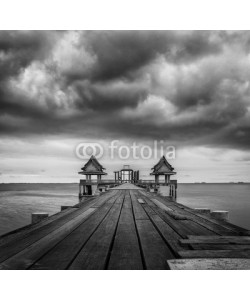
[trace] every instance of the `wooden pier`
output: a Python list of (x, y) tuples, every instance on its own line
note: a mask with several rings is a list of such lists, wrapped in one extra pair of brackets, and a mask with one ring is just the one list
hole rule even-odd
[(74, 207), (67, 209), (40, 222), (25, 227), (10, 233), (0, 238), (0, 269), (113, 269), (175, 269), (210, 268), (250, 268), (249, 262), (250, 254), (250, 232), (233, 224), (211, 218), (208, 214), (203, 214), (154, 193), (150, 193), (134, 185), (127, 183), (106, 192), (99, 196), (92, 197)]

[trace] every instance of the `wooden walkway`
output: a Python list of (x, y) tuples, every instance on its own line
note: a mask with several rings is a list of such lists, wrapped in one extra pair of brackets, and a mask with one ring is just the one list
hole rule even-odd
[(229, 223), (213, 219), (208, 216), (202, 215), (189, 208), (140, 189), (113, 189), (101, 195), (89, 199), (73, 208), (70, 208), (48, 218), (39, 223), (28, 226), (0, 238), (0, 269), (149, 269), (153, 270), (160, 269), (178, 268), (177, 262), (188, 263), (190, 268), (190, 259), (208, 259), (246, 259), (250, 259), (250, 232), (244, 229)]

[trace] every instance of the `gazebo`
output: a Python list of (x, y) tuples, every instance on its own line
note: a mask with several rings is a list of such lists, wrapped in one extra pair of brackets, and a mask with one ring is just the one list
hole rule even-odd
[(170, 183), (170, 176), (176, 174), (176, 172), (174, 172), (174, 168), (171, 165), (166, 159), (164, 155), (152, 169), (153, 169), (153, 172), (149, 174), (155, 176), (155, 183), (158, 184), (159, 182), (159, 177), (161, 176), (165, 176), (165, 185), (169, 185)]
[(139, 169), (138, 171), (134, 171), (134, 170), (130, 168), (130, 165), (124, 165), (122, 169), (119, 171), (114, 171), (115, 177), (115, 182), (119, 182), (122, 183), (126, 182), (135, 183), (139, 180)]
[[(104, 172), (105, 168), (100, 164), (96, 158), (92, 155), (88, 161), (81, 169), (83, 171), (78, 172), (78, 174), (85, 175), (87, 179), (83, 180), (80, 180), (79, 189), (79, 198), (83, 195), (93, 195), (97, 189), (98, 183), (102, 182), (101, 181), (101, 177), (102, 175), (106, 175), (108, 174)], [(91, 176), (93, 175), (97, 176), (97, 180), (92, 180)]]

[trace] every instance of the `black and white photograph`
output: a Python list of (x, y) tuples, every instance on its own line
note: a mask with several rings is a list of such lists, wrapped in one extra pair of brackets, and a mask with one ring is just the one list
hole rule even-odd
[[(229, 28), (195, 27), (159, 28), (148, 19), (148, 26), (122, 27), (116, 22), (119, 16), (114, 13), (114, 27), (97, 25), (69, 27), (51, 26), (48, 19), (48, 27), (23, 26), (22, 21), (12, 26), (0, 27), (0, 275), (9, 282), (13, 273), (12, 287), (17, 283), (15, 274), (23, 274), (28, 289), (34, 279), (39, 287), (31, 292), (33, 300), (41, 287), (45, 299), (46, 278), (52, 283), (53, 278), (59, 276), (54, 285), (62, 291), (72, 281), (76, 288), (87, 287), (87, 277), (96, 290), (101, 289), (100, 283), (116, 280), (128, 283), (122, 299), (129, 299), (129, 282), (137, 283), (139, 292), (153, 286), (156, 290), (179, 289), (182, 285), (196, 287), (191, 275), (201, 280), (211, 294), (217, 295), (202, 271), (211, 275), (222, 290), (232, 289), (231, 281), (226, 285), (220, 279), (220, 274), (248, 274), (250, 267), (250, 30)], [(132, 7), (127, 7), (122, 14), (131, 11), (131, 23), (134, 17)], [(71, 18), (79, 20), (80, 8), (74, 7), (79, 12)], [(169, 278), (176, 282), (174, 286), (167, 284)], [(67, 293), (67, 297), (76, 298), (76, 294)], [(45, 7), (36, 12), (41, 15)], [(245, 276), (240, 281), (245, 286)], [(102, 12), (101, 6), (96, 20)], [(162, 20), (163, 10), (158, 19)], [(119, 284), (113, 283), (117, 290)]]

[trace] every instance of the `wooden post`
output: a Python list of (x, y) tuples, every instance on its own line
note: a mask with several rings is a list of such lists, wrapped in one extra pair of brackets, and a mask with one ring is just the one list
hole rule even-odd
[(38, 212), (36, 213), (32, 213), (31, 219), (31, 223), (34, 224), (39, 222), (48, 217), (49, 215), (48, 213)]
[(61, 211), (65, 210), (69, 208), (72, 208), (72, 206), (64, 205), (65, 206), (61, 206)]
[(212, 217), (218, 220), (228, 221), (229, 219), (229, 212), (227, 211), (221, 211), (217, 210), (219, 211), (212, 211), (211, 214)]
[(211, 211), (210, 209), (206, 208), (194, 208), (194, 210), (198, 213), (208, 215), (210, 215)]
[(81, 196), (81, 183), (79, 183), (79, 199)]

